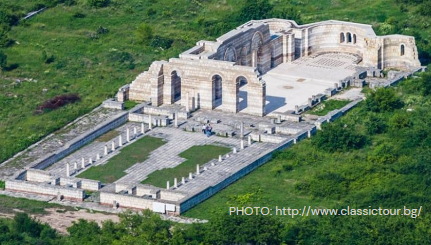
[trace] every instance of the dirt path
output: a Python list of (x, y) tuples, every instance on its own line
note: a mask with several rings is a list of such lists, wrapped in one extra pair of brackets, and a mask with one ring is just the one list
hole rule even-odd
[[(60, 233), (67, 234), (67, 228), (71, 226), (73, 221), (77, 221), (80, 219), (84, 219), (90, 221), (96, 221), (101, 227), (102, 221), (111, 220), (115, 222), (119, 222), (119, 217), (116, 215), (112, 215), (100, 213), (91, 213), (84, 209), (78, 210), (80, 211), (75, 211), (57, 212), (57, 210), (63, 210), (56, 208), (45, 209), (49, 213), (45, 214), (31, 215), (35, 219), (40, 221), (40, 222), (49, 224), (53, 228), (60, 232)], [(0, 213), (0, 217), (9, 218), (13, 218), (15, 214)]]

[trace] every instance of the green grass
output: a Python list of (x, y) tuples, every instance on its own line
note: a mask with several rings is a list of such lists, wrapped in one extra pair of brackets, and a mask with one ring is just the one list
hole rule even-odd
[(61, 205), (38, 201), (26, 199), (24, 198), (19, 198), (11, 197), (3, 195), (0, 195), (0, 213), (15, 213), (14, 209), (22, 210), (23, 211), (30, 214), (44, 214), (46, 213), (45, 209), (48, 208), (61, 208), (71, 210), (73, 209), (70, 207), (65, 207), (61, 206)]
[[(77, 1), (77, 5), (71, 6), (60, 5), (48, 9), (42, 13), (13, 27), (8, 35), (17, 42), (3, 51), (8, 57), (8, 66), (16, 65), (16, 69), (1, 72), (0, 77), (0, 119), (0, 163), (80, 116), (90, 111), (106, 99), (114, 96), (119, 87), (132, 81), (140, 73), (146, 70), (152, 61), (172, 58), (191, 47), (199, 40), (213, 40), (219, 35), (209, 31), (212, 26), (204, 21), (231, 23), (232, 19), (225, 16), (230, 15), (236, 16), (244, 1), (229, 0), (221, 1), (211, 0), (207, 1), (163, 0), (153, 1), (125, 0), (115, 0), (106, 8), (90, 8), (85, 1)], [(308, 23), (330, 19), (351, 21), (373, 25), (378, 34), (388, 34), (397, 33), (415, 35), (420, 43), (419, 52), (426, 48), (431, 37), (427, 19), (417, 15), (415, 6), (409, 6), (409, 11), (403, 12), (398, 4), (391, 0), (363, 1), (346, 0), (322, 1), (318, 0), (300, 1), (285, 1), (273, 0), (274, 9), (292, 8), (301, 14), (301, 23)], [(171, 48), (167, 49), (156, 48), (140, 43), (135, 34), (136, 27), (144, 22), (153, 27), (155, 35), (172, 38), (174, 42)], [(33, 111), (43, 102), (57, 95), (67, 93), (76, 93), (80, 95), (81, 101), (41, 115), (34, 115)], [(15, 11), (23, 14), (29, 12), (35, 4), (43, 1), (3, 0), (4, 5), (11, 4), (17, 6)], [(91, 39), (89, 34), (96, 32), (100, 25), (109, 30), (107, 34), (98, 34), (98, 39)], [(42, 52), (55, 57), (54, 62), (47, 64), (42, 60)], [(385, 22), (392, 26), (389, 33), (381, 30), (380, 25)], [(14, 80), (18, 79), (31, 78), (38, 82), (24, 81), (18, 84)], [(83, 14), (84, 18), (75, 18), (77, 12)], [(149, 8), (156, 12), (152, 15), (148, 15)], [(125, 57), (133, 57), (125, 61)]]
[(5, 188), (5, 182), (0, 180), (0, 190), (4, 190)]
[(185, 151), (179, 155), (187, 160), (174, 168), (168, 168), (156, 171), (150, 174), (142, 183), (147, 184), (153, 185), (159, 187), (166, 187), (166, 181), (170, 181), (172, 185), (174, 182), (174, 177), (181, 181), (181, 177), (187, 177), (190, 172), (195, 172), (197, 164), (201, 165), (206, 163), (213, 159), (218, 158), (219, 155), (223, 155), (229, 152), (231, 150), (225, 147), (210, 145), (205, 145), (201, 146), (194, 146)]
[(127, 101), (125, 102), (124, 103), (124, 110), (128, 110), (133, 108), (134, 107), (139, 104), (139, 103), (132, 101)]
[(336, 109), (340, 109), (352, 101), (344, 100), (337, 100), (331, 99), (333, 100), (327, 100), (313, 108), (310, 112), (307, 113), (316, 115), (320, 116), (323, 116), (327, 114), (329, 112)]
[(117, 180), (126, 175), (124, 171), (132, 166), (137, 163), (145, 161), (151, 152), (166, 143), (161, 139), (148, 136), (145, 136), (120, 150), (121, 152), (115, 156), (110, 159), (105, 165), (98, 166), (94, 166), (82, 173), (76, 177), (97, 180), (101, 181), (103, 183), (111, 183)]
[(101, 136), (96, 139), (96, 141), (103, 142), (108, 142), (115, 138), (116, 137), (120, 134), (119, 132), (115, 130), (112, 130), (108, 132)]
[[(292, 171), (283, 171), (283, 167), (281, 166), (284, 162), (280, 160), (274, 159), (245, 176), (202, 203), (183, 214), (183, 216), (204, 219), (212, 219), (214, 214), (220, 210), (227, 213), (230, 206), (239, 206), (266, 207), (274, 209), (276, 206), (281, 207), (302, 208), (303, 206), (324, 207), (333, 207), (337, 200), (326, 200), (318, 198), (314, 198), (308, 195), (297, 194), (294, 189), (295, 183), (310, 173), (318, 171), (323, 168), (316, 168), (316, 166), (305, 166), (296, 168)], [(310, 140), (306, 140), (286, 150), (306, 153), (310, 147)], [(294, 221), (291, 217), (283, 216), (275, 216), (284, 222), (289, 223)]]

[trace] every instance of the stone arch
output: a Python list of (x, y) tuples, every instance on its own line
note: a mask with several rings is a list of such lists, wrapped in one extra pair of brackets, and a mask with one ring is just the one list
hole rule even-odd
[(344, 43), (345, 41), (345, 34), (346, 33), (342, 32), (340, 34), (340, 43)]
[(404, 56), (405, 54), (405, 46), (406, 45), (402, 44), (400, 46), (400, 56)]
[(356, 34), (353, 34), (353, 44), (356, 44), (357, 40)]
[(349, 32), (348, 31), (346, 37), (347, 43), (352, 43), (352, 34)]
[(237, 57), (235, 49), (231, 47), (230, 47), (228, 48), (227, 48), (224, 54), (223, 60), (226, 61), (232, 62), (236, 62), (237, 61)]
[(174, 102), (180, 100), (181, 98), (181, 76), (177, 69), (173, 69), (170, 74), (171, 78), (171, 82), (172, 96)]
[(221, 105), (222, 105), (223, 89), (223, 84), (224, 80), (222, 75), (217, 73), (215, 74), (213, 74), (210, 79), (211, 79), (212, 103), (212, 107), (213, 109)]
[(247, 66), (249, 65), (247, 61), (248, 51), (248, 50), (247, 46), (245, 46), (241, 49), (239, 59), (239, 65), (243, 66)]
[(259, 49), (263, 44), (263, 39), (264, 41), (262, 33), (258, 31), (256, 31), (253, 35), (251, 45), (251, 50), (253, 51)]
[(235, 80), (237, 93), (237, 105), (238, 111), (241, 111), (247, 108), (248, 104), (249, 84), (249, 81), (246, 76), (238, 75)]

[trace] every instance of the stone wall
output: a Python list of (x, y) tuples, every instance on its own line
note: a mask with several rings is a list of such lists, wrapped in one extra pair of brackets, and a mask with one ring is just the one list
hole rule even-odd
[(114, 99), (107, 99), (109, 100), (105, 100), (102, 104), (102, 107), (105, 108), (117, 109), (122, 110), (124, 109), (124, 102), (115, 101)]
[(56, 196), (63, 196), (64, 199), (76, 201), (83, 201), (85, 196), (85, 191), (81, 189), (72, 188), (70, 187), (53, 185), (46, 183), (34, 183), (18, 180), (6, 180), (6, 190), (13, 191), (25, 192), (30, 193), (35, 193), (43, 195), (47, 195), (55, 197)]
[(48, 167), (54, 163), (60, 160), (74, 151), (80, 148), (84, 145), (90, 142), (101, 135), (102, 135), (111, 130), (116, 128), (128, 120), (128, 112), (124, 112), (110, 119), (103, 123), (98, 125), (94, 128), (81, 135), (70, 141), (66, 142), (66, 144), (62, 147), (53, 153), (46, 155), (40, 159), (30, 164), (29, 167), (37, 169), (44, 169)]

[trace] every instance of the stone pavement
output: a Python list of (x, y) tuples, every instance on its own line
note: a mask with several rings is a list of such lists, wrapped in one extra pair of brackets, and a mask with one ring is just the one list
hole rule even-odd
[[(165, 139), (167, 143), (152, 152), (147, 160), (142, 163), (138, 163), (125, 171), (128, 174), (116, 182), (125, 183), (135, 183), (140, 182), (146, 179), (148, 175), (157, 170), (168, 168), (174, 168), (186, 160), (178, 155), (193, 146), (202, 145), (208, 145), (208, 144), (225, 146), (230, 148), (237, 147), (239, 150), (240, 144), (240, 140), (233, 138), (227, 138), (215, 136), (207, 137), (202, 133), (198, 132), (186, 132), (180, 129), (176, 129), (164, 127), (159, 127), (154, 129), (146, 135), (148, 135)], [(182, 176), (178, 176), (179, 180)]]
[[(104, 164), (111, 158), (119, 153), (122, 147), (119, 147), (119, 136), (118, 136), (107, 142), (100, 142), (96, 140), (85, 146), (54, 164), (47, 169), (46, 170), (55, 175), (59, 176), (66, 177), (66, 164), (70, 162), (70, 170), (71, 176), (78, 174), (84, 170), (81, 168), (82, 158), (84, 158), (85, 170), (94, 165)], [(132, 139), (131, 144), (135, 139), (133, 140), (134, 126), (137, 128), (137, 134), (138, 138), (142, 137), (141, 132), (141, 123), (135, 123), (129, 122), (115, 129), (115, 131), (119, 132), (122, 137), (123, 148), (128, 144), (126, 140), (127, 128), (131, 129), (130, 130), (130, 139)], [(104, 147), (106, 144), (108, 151), (108, 155), (104, 156)], [(115, 144), (115, 150), (113, 151), (111, 150), (112, 144), (113, 140)], [(78, 170), (74, 170), (74, 165), (75, 161), (77, 164)], [(92, 158), (92, 164), (89, 164), (89, 159)], [(97, 155), (98, 153), (101, 159), (97, 160)], [(145, 125), (145, 128), (148, 129), (148, 125)]]

